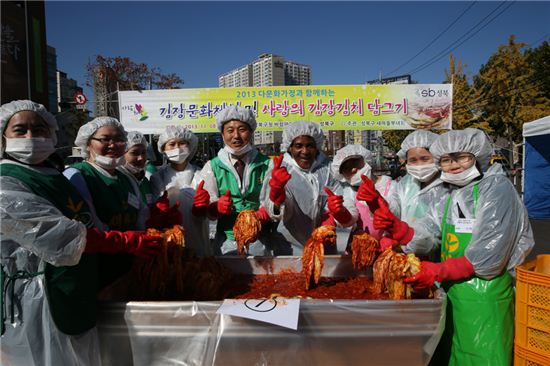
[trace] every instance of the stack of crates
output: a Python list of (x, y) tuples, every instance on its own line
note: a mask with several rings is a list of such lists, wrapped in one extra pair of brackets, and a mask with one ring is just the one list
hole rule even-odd
[(515, 344), (514, 365), (519, 366), (545, 366), (550, 365), (550, 255), (539, 255), (537, 259), (517, 267), (515, 330)]

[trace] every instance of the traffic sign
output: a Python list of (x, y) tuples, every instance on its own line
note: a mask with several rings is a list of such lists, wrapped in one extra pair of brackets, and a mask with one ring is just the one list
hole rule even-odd
[(87, 100), (87, 99), (83, 93), (79, 92), (78, 91), (75, 95), (74, 99), (77, 105), (82, 105), (86, 104)]

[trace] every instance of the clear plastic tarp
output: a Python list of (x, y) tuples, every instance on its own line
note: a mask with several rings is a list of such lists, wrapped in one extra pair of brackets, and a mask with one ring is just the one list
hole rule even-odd
[[(426, 365), (434, 351), (444, 328), (446, 296), (442, 289), (435, 291), (434, 299), (420, 300), (301, 300), (298, 330), (296, 331), (257, 321), (215, 313), (222, 302), (107, 302), (102, 304), (98, 324), (104, 365), (271, 365), (304, 364), (351, 365), (355, 364), (384, 365)], [(301, 269), (300, 257), (280, 257), (268, 259), (220, 258), (220, 260), (234, 271), (258, 274), (275, 273), (284, 268)], [(336, 276), (348, 275), (353, 271), (348, 257), (327, 256), (323, 276)]]

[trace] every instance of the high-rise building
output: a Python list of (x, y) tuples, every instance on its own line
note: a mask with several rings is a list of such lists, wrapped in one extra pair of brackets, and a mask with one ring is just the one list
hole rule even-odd
[(311, 85), (311, 70), (310, 66), (286, 60), (281, 56), (273, 55), (275, 54), (264, 53), (251, 63), (234, 69), (219, 76), (219, 87), (249, 87), (295, 85)]
[[(311, 85), (311, 70), (310, 66), (285, 60), (284, 57), (268, 53), (264, 53), (251, 63), (237, 68), (219, 76), (219, 87), (250, 87), (273, 86), (296, 85)], [(254, 137), (254, 143), (268, 153), (274, 153), (275, 148), (274, 143), (281, 140), (282, 131), (256, 131)]]
[(57, 60), (56, 49), (48, 45), (47, 48), (47, 66), (48, 88), (49, 111), (54, 114), (58, 112), (57, 91)]
[(219, 77), (219, 87), (225, 88), (242, 87), (249, 87), (253, 86), (253, 69), (252, 65), (245, 65), (220, 76)]
[(311, 68), (307, 65), (305, 65), (289, 61), (286, 61), (284, 65), (285, 71), (284, 69), (285, 79), (285, 85), (311, 85)]
[(0, 5), (1, 9), (1, 76), (0, 103), (4, 104), (14, 100), (29, 99), (42, 104), (49, 108), (48, 84), (45, 16), (44, 1), (2, 1)]
[(56, 93), (58, 109), (55, 111), (60, 112), (65, 111), (73, 108), (75, 94), (84, 90), (77, 85), (77, 81), (68, 77), (66, 73), (58, 70), (56, 74), (57, 76), (57, 93)]

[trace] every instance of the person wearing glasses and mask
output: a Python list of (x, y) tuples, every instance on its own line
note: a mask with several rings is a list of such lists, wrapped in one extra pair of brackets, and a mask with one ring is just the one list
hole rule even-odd
[[(440, 171), (429, 149), (439, 135), (425, 130), (418, 130), (409, 134), (402, 142), (401, 148), (397, 154), (401, 160), (405, 160), (407, 173), (402, 179), (394, 183), (390, 193), (386, 199), (392, 213), (410, 225), (425, 215), (429, 205), (440, 197), (444, 197), (448, 189), (439, 178)], [(366, 182), (361, 186), (359, 196), (372, 206), (372, 213), (378, 208), (378, 193), (372, 189), (372, 184)], [(396, 244), (387, 236), (381, 243), (381, 251), (385, 250), (388, 246)], [(384, 224), (377, 228), (382, 231), (389, 229)]]
[[(490, 141), (483, 131), (470, 128), (463, 130), (454, 130), (439, 136), (429, 149), (442, 170), (441, 177), (449, 189), (449, 194), (442, 200), (433, 203), (424, 217), (408, 228), (400, 243), (416, 254), (423, 256), (439, 245), (441, 252), (441, 263), (423, 261), (420, 272), (404, 280), (417, 288), (431, 287), (436, 281), (446, 289), (448, 297), (446, 324), (445, 330), (432, 362), (443, 365), (507, 365), (511, 364), (514, 330), (514, 295), (513, 282), (514, 268), (522, 263), (534, 245), (533, 235), (526, 210), (517, 192), (499, 164), (488, 166), (493, 150)], [(375, 224), (377, 219), (390, 224), (390, 232), (400, 223), (385, 206), (375, 213)]]
[(154, 255), (160, 250), (161, 237), (149, 236), (142, 232), (103, 231), (94, 226), (91, 209), (80, 194), (61, 173), (48, 163), (47, 158), (55, 150), (57, 123), (54, 116), (38, 103), (22, 99), (0, 106), (0, 127), (2, 132), (0, 170), (0, 282), (1, 286), (0, 301), (1, 323), (0, 353), (3, 365), (101, 365), (101, 360), (96, 325), (96, 306), (98, 274), (97, 253), (129, 253), (146, 257)]
[(270, 159), (258, 151), (252, 142), (253, 135), (257, 125), (253, 111), (236, 105), (231, 105), (220, 112), (216, 118), (217, 126), (221, 134), (225, 145), (218, 153), (216, 157), (206, 163), (201, 171), (199, 182), (194, 200), (193, 213), (198, 216), (207, 216), (212, 220), (217, 220), (217, 227), (214, 242), (214, 253), (223, 255), (236, 254), (237, 246), (234, 237), (233, 229), (238, 213), (244, 210), (255, 210), (258, 217), (262, 223), (262, 232), (258, 241), (250, 244), (248, 254), (253, 255), (270, 255), (270, 250), (266, 248), (265, 235), (270, 231), (269, 218), (264, 209), (260, 209), (260, 194)]
[[(63, 173), (87, 201), (93, 214), (94, 223), (96, 227), (106, 230), (142, 230), (149, 226), (160, 229), (181, 223), (181, 215), (176, 206), (170, 208), (165, 197), (161, 197), (150, 210), (141, 198), (141, 193), (135, 181), (116, 168), (125, 164), (124, 155), (126, 151), (127, 135), (121, 123), (113, 117), (98, 117), (80, 127), (75, 140), (75, 145), (81, 148), (85, 161), (73, 165)], [(100, 255), (100, 286), (105, 287), (129, 271), (132, 265), (133, 257), (126, 254)]]
[(191, 214), (197, 181), (197, 177), (200, 171), (195, 165), (190, 163), (198, 148), (198, 139), (192, 131), (182, 126), (167, 126), (158, 139), (158, 151), (166, 156), (168, 163), (159, 168), (151, 177), (154, 197), (161, 197), (164, 193), (172, 204), (179, 202), (179, 208), (182, 215), (182, 224), (185, 230), (185, 240), (186, 246), (191, 247), (198, 256), (212, 255), (208, 232), (208, 219), (203, 216), (196, 216)]
[[(264, 183), (264, 196), (263, 201), (270, 217), (279, 221), (277, 232), (272, 238), (274, 255), (301, 255), (305, 244), (309, 238), (314, 229), (322, 225), (349, 227), (357, 221), (357, 213), (351, 195), (344, 195), (342, 186), (332, 173), (330, 167), (330, 162), (321, 151), (325, 138), (321, 129), (317, 123), (302, 121), (291, 123), (283, 132), (281, 150), (285, 152), (282, 159), (276, 158)], [(327, 246), (325, 250), (327, 254), (337, 254), (337, 246)]]
[(117, 168), (118, 169), (133, 179), (139, 188), (141, 199), (146, 203), (147, 207), (151, 207), (155, 203), (153, 195), (151, 183), (146, 176), (144, 168), (147, 161), (147, 153), (148, 143), (143, 134), (137, 131), (129, 131), (127, 134), (127, 139), (126, 152), (124, 156), (125, 163)]

